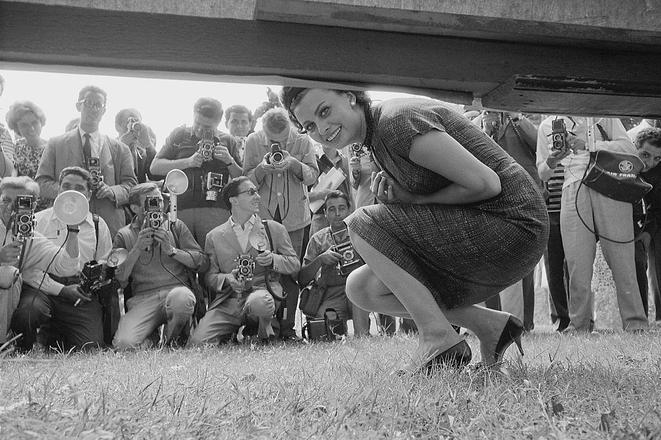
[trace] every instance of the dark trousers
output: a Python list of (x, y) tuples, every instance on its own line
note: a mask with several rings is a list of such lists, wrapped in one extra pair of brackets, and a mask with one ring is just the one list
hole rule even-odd
[(531, 331), (534, 327), (534, 307), (535, 303), (534, 276), (534, 270), (522, 279), (523, 307), (523, 312), (524, 318), (523, 323), (525, 331)]
[(661, 320), (661, 290), (658, 285), (661, 280), (661, 229), (652, 224), (644, 229), (649, 235), (649, 241), (639, 240), (635, 242), (635, 258), (637, 279), (646, 315), (648, 314), (649, 304), (648, 295), (649, 297), (647, 270), (649, 263), (652, 285), (652, 294), (654, 299), (655, 309), (655, 320)]
[(648, 291), (648, 279), (647, 275), (648, 261), (648, 257), (645, 244), (643, 240), (637, 240), (634, 245), (635, 255), (635, 264), (637, 281), (645, 314), (647, 317), (649, 312)]
[(550, 225), (550, 230), (546, 254), (545, 263), (549, 287), (550, 296), (555, 313), (551, 317), (552, 321), (560, 320), (561, 323), (569, 323), (568, 300), (568, 289), (567, 270), (560, 226), (560, 213), (549, 213)]
[(30, 286), (24, 285), (19, 304), (12, 317), (11, 329), (17, 334), (21, 333), (23, 336), (17, 342), (17, 349), (25, 351), (30, 350), (35, 342), (38, 329), (43, 325), (48, 324), (50, 333), (57, 342), (61, 343), (64, 350), (68, 350), (72, 348), (97, 348), (103, 345), (102, 309), (100, 304), (96, 298), (89, 302), (80, 304), (76, 307), (69, 301), (56, 296), (48, 295), (35, 289)]

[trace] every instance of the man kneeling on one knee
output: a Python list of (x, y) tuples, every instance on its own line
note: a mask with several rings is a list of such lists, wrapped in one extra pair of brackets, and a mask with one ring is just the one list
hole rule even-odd
[(216, 297), (191, 337), (191, 344), (215, 344), (228, 339), (243, 325), (258, 326), (258, 335), (262, 340), (276, 335), (273, 327), (275, 311), (280, 302), (274, 298), (282, 296), (283, 289), (279, 281), (280, 274), (295, 274), (301, 266), (286, 229), (280, 224), (270, 220), (263, 223), (257, 214), (260, 207), (260, 197), (255, 186), (249, 178), (242, 176), (231, 180), (224, 189), (222, 196), (227, 205), (231, 207), (231, 216), (228, 221), (210, 231), (206, 238), (205, 250), (210, 259), (210, 267), (206, 277), (206, 284), (216, 292)]
[(165, 324), (164, 340), (166, 344), (177, 343), (182, 345), (187, 338), (196, 301), (195, 296), (189, 286), (189, 270), (202, 271), (207, 268), (207, 258), (184, 223), (180, 220), (170, 223), (163, 212), (163, 199), (160, 191), (155, 183), (144, 183), (134, 186), (129, 193), (129, 202), (131, 210), (136, 214), (132, 223), (119, 230), (115, 239), (115, 248), (123, 248), (129, 251), (127, 259), (119, 266), (117, 273), (118, 280), (124, 285), (130, 285), (131, 296), (127, 301), (127, 313), (121, 318), (113, 343), (116, 349), (136, 348), (161, 325)]

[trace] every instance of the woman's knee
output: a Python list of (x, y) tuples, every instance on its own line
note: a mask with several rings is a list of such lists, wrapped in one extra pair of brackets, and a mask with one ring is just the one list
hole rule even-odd
[(192, 314), (195, 308), (196, 298), (190, 289), (183, 287), (176, 287), (170, 291), (166, 298), (165, 305), (168, 316), (183, 314)]
[(372, 304), (374, 297), (374, 291), (375, 283), (379, 282), (375, 275), (367, 265), (365, 265), (351, 272), (347, 279), (346, 286), (346, 292), (347, 296), (352, 303), (362, 307)]

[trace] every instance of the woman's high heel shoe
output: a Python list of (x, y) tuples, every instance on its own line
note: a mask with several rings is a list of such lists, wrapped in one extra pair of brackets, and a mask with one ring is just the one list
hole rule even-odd
[(453, 346), (442, 352), (430, 355), (424, 363), (415, 365), (408, 365), (407, 367), (395, 371), (395, 375), (402, 376), (422, 373), (429, 374), (442, 367), (448, 367), (460, 370), (464, 367), (469, 364), (472, 358), (472, 353), (469, 346), (464, 339)]
[(521, 336), (524, 332), (524, 328), (522, 322), (514, 316), (510, 315), (502, 331), (494, 352), (494, 359), (495, 363), (500, 362), (502, 357), (509, 346), (513, 343), (515, 343), (522, 357), (524, 354), (521, 342)]

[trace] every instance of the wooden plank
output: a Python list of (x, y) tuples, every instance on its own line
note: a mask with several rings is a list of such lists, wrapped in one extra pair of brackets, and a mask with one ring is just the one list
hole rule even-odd
[[(633, 83), (658, 82), (658, 67), (661, 63), (661, 54), (626, 51), (604, 51), (573, 47), (542, 46), (444, 37), (284, 23), (106, 11), (92, 9), (5, 2), (0, 5), (0, 61), (9, 62), (90, 67), (113, 69), (234, 76), (272, 76), (322, 82), (347, 83), (366, 88), (392, 87), (431, 91), (439, 96), (455, 91), (465, 101), (467, 96), (482, 97), (516, 75), (544, 75), (554, 77), (592, 78), (604, 81), (625, 79)], [(560, 101), (558, 111), (566, 109)]]
[[(503, 10), (494, 8), (494, 3), (484, 2), (484, 8), (478, 9), (470, 2), (442, 3), (444, 12), (377, 7), (378, 1), (372, 8), (360, 4), (340, 5), (335, 2), (323, 2), (312, 0), (256, 0), (255, 18), (260, 20), (308, 24), (421, 34), (557, 45), (573, 45), (593, 47), (661, 51), (661, 33), (658, 26), (661, 15), (653, 26), (637, 26), (641, 22), (627, 23), (631, 28), (614, 27), (616, 23), (592, 21), (587, 17), (580, 18), (563, 16), (561, 20), (556, 14), (545, 15), (550, 9), (539, 4), (542, 14), (532, 14), (532, 4), (528, 2), (510, 1), (512, 7), (506, 15)], [(640, 7), (639, 3), (629, 2), (620, 5), (618, 9), (623, 11), (612, 16), (634, 14), (631, 6)], [(572, 2), (574, 9), (579, 7), (582, 14), (585, 7), (584, 2)], [(558, 21), (551, 21), (548, 17), (558, 17)], [(655, 14), (648, 14), (648, 19)]]

